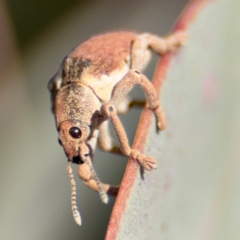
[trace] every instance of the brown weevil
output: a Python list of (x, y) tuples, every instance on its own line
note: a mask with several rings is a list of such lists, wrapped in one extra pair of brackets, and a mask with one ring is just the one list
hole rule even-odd
[[(63, 148), (68, 159), (67, 171), (71, 180), (72, 192), (72, 208), (74, 217), (77, 224), (81, 225), (81, 219), (76, 204), (76, 189), (70, 164), (70, 162), (78, 164), (78, 174), (87, 186), (94, 190), (98, 191), (103, 202), (107, 203), (108, 199), (107, 194), (116, 195), (119, 188), (100, 182), (96, 174), (92, 165), (94, 151), (97, 144), (103, 151), (114, 152), (120, 152), (124, 155), (130, 157), (138, 162), (145, 169), (150, 170), (156, 168), (156, 161), (154, 157), (150, 157), (136, 150), (132, 149), (129, 145), (127, 136), (117, 114), (120, 113), (126, 113), (131, 103), (130, 99), (127, 95), (134, 85), (139, 84), (143, 90), (146, 97), (146, 107), (153, 111), (156, 117), (157, 125), (158, 130), (163, 130), (165, 126), (164, 114), (155, 90), (152, 84), (142, 73), (145, 68), (151, 59), (152, 53), (155, 52), (161, 55), (169, 51), (174, 51), (185, 43), (187, 36), (184, 32), (178, 31), (164, 38), (149, 33), (138, 34), (133, 32), (119, 31), (95, 36), (84, 42), (72, 50), (64, 59), (59, 70), (49, 82), (48, 87), (51, 93), (52, 105), (52, 110), (55, 118), (56, 126), (59, 136), (59, 142)], [(111, 121), (120, 143), (120, 147), (114, 146), (110, 136), (108, 119)]]

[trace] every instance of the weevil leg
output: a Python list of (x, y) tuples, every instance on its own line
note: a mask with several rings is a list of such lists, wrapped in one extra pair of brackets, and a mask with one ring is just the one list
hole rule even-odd
[[(121, 150), (119, 146), (115, 146), (113, 141), (111, 135), (109, 127), (109, 121), (105, 121), (100, 125), (99, 129), (98, 144), (98, 145), (101, 150), (104, 151), (117, 154), (122, 154)], [(146, 103), (145, 101), (129, 101), (128, 105), (124, 112), (120, 112), (120, 114), (125, 113), (129, 110), (129, 108), (137, 106), (138, 107), (143, 107), (147, 104)], [(119, 109), (117, 106), (117, 111), (119, 114)]]
[(102, 106), (102, 113), (105, 118), (109, 118), (111, 121), (118, 137), (120, 144), (121, 151), (124, 155), (132, 158), (140, 163), (145, 169), (149, 170), (154, 169), (157, 167), (155, 158), (147, 156), (146, 155), (141, 153), (140, 151), (132, 149), (129, 145), (127, 136), (120, 120), (118, 117), (116, 109), (114, 104), (112, 103), (107, 103)]
[(98, 191), (103, 202), (107, 203), (108, 200), (106, 194), (112, 196), (116, 196), (118, 192), (118, 186), (112, 186), (108, 184), (102, 183), (99, 180), (91, 164), (90, 160), (87, 160), (89, 161), (78, 165), (78, 175), (88, 187), (96, 191)]
[(118, 103), (122, 101), (135, 84), (139, 84), (143, 90), (145, 94), (147, 101), (147, 107), (154, 112), (157, 120), (157, 124), (158, 130), (163, 130), (165, 127), (165, 119), (163, 111), (154, 88), (150, 81), (142, 74), (136, 70), (129, 70), (129, 71), (122, 80), (117, 83), (113, 90), (112, 99), (111, 97), (110, 103), (113, 103), (115, 107)]
[(128, 112), (130, 104), (132, 101), (131, 97), (130, 96), (126, 96), (126, 98), (122, 99), (122, 101), (118, 103), (117, 107), (116, 105), (117, 111), (119, 114), (124, 114)]
[(119, 102), (121, 102), (124, 96), (126, 96), (134, 84), (138, 84), (142, 87), (147, 98), (148, 108), (154, 111), (157, 119), (158, 124), (157, 125), (159, 130), (163, 130), (166, 124), (163, 110), (160, 103), (157, 99), (156, 95), (155, 90), (152, 85), (145, 76), (137, 73), (143, 71), (149, 62), (152, 56), (152, 51), (154, 51), (161, 55), (169, 51), (174, 51), (186, 43), (188, 36), (184, 31), (178, 31), (164, 38), (151, 34), (146, 33), (139, 35), (133, 43), (130, 57), (131, 61), (130, 70), (128, 74), (115, 86), (114, 90), (115, 96), (112, 97), (111, 101), (117, 106)]
[(164, 38), (151, 34), (147, 33), (140, 34), (137, 38), (133, 43), (131, 53), (131, 69), (135, 69), (140, 71), (142, 72), (151, 59), (152, 50), (157, 53), (161, 55), (169, 51), (174, 51), (178, 49), (180, 47), (185, 44), (188, 39), (188, 35), (185, 32), (181, 31), (177, 31)]
[(99, 148), (104, 151), (118, 154), (122, 154), (121, 153), (120, 147), (114, 145), (110, 132), (109, 125), (109, 121), (104, 121), (99, 128), (99, 132), (98, 143)]
[[(98, 191), (101, 198), (104, 203), (107, 203), (108, 199), (107, 194), (112, 196), (116, 196), (118, 191), (118, 187), (116, 186), (111, 186), (108, 184), (101, 183), (92, 165), (93, 158), (99, 134), (99, 130), (95, 129), (92, 134), (90, 138), (87, 142), (85, 146), (85, 147), (89, 148), (90, 153), (88, 157), (84, 158), (85, 156), (82, 157), (83, 163), (79, 164), (78, 167), (78, 175), (84, 182), (87, 186), (96, 191)], [(79, 154), (81, 157), (81, 147), (80, 150)]]

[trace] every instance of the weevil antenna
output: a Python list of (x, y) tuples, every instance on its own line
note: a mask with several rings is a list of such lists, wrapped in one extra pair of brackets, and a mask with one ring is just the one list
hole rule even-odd
[(81, 225), (81, 217), (79, 212), (78, 209), (76, 202), (76, 185), (72, 171), (71, 164), (70, 166), (70, 161), (68, 161), (67, 164), (67, 173), (70, 179), (71, 189), (71, 202), (72, 212), (75, 222), (79, 225)]
[(104, 202), (106, 205), (108, 202), (108, 197), (106, 193), (103, 189), (101, 185), (100, 181), (91, 163), (87, 158), (85, 162), (89, 165), (89, 168), (91, 172), (91, 174), (97, 185), (98, 190), (100, 197), (103, 203)]

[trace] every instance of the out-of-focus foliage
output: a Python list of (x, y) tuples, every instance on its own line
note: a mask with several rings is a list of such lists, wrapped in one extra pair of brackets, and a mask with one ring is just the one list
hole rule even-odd
[(94, 0), (89, 1), (85, 0), (67, 0), (69, 1), (63, 0), (32, 0), (34, 1), (27, 0), (23, 0), (19, 1), (15, 0), (7, 0), (6, 2), (8, 7), (11, 19), (13, 21), (14, 29), (16, 35), (21, 49), (27, 46), (30, 41), (32, 41), (32, 38), (36, 38), (39, 33), (43, 31), (48, 25), (50, 23), (58, 18), (68, 10), (76, 6), (84, 8), (86, 4), (92, 4), (96, 1)]

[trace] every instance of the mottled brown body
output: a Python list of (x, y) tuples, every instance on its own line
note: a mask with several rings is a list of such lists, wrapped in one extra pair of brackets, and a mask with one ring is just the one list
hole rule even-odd
[[(145, 169), (150, 170), (156, 168), (156, 161), (154, 157), (149, 157), (138, 151), (133, 149), (129, 146), (127, 137), (123, 127), (118, 117), (117, 113), (125, 113), (132, 104), (127, 95), (135, 84), (139, 84), (142, 88), (145, 94), (147, 101), (147, 107), (153, 111), (156, 117), (158, 130), (165, 129), (165, 121), (162, 109), (154, 88), (149, 80), (141, 73), (149, 62), (153, 51), (162, 54), (168, 51), (172, 51), (176, 49), (184, 43), (187, 37), (185, 33), (181, 32), (177, 32), (165, 38), (161, 38), (151, 34), (138, 34), (131, 32), (114, 32), (97, 36), (89, 39), (73, 49), (63, 61), (59, 70), (56, 74), (49, 82), (49, 89), (51, 93), (53, 115), (54, 113), (56, 124), (59, 135), (59, 141), (65, 152), (69, 162), (73, 162), (78, 164), (78, 175), (89, 187), (99, 192), (102, 200), (107, 203), (107, 194), (113, 195), (117, 194), (118, 188), (100, 182), (92, 166), (92, 162), (95, 148), (97, 143), (102, 150), (117, 153), (121, 153), (139, 162)], [(76, 222), (80, 224), (80, 215), (77, 214), (75, 198), (75, 183), (73, 179), (69, 163), (68, 166), (68, 172), (70, 177), (72, 189), (72, 207)], [(120, 147), (114, 146), (108, 128), (108, 120), (111, 120), (120, 143)]]
[(105, 74), (109, 75), (110, 74), (117, 69), (122, 68), (126, 63), (129, 64), (130, 59), (129, 57), (131, 53), (131, 47), (137, 36), (137, 34), (130, 32), (116, 32), (112, 33), (106, 33), (106, 34), (94, 37), (83, 43), (77, 47), (71, 52), (70, 51), (69, 57), (73, 58), (82, 59), (90, 62), (90, 67), (86, 69), (86, 77), (95, 77), (99, 78), (101, 75)]

